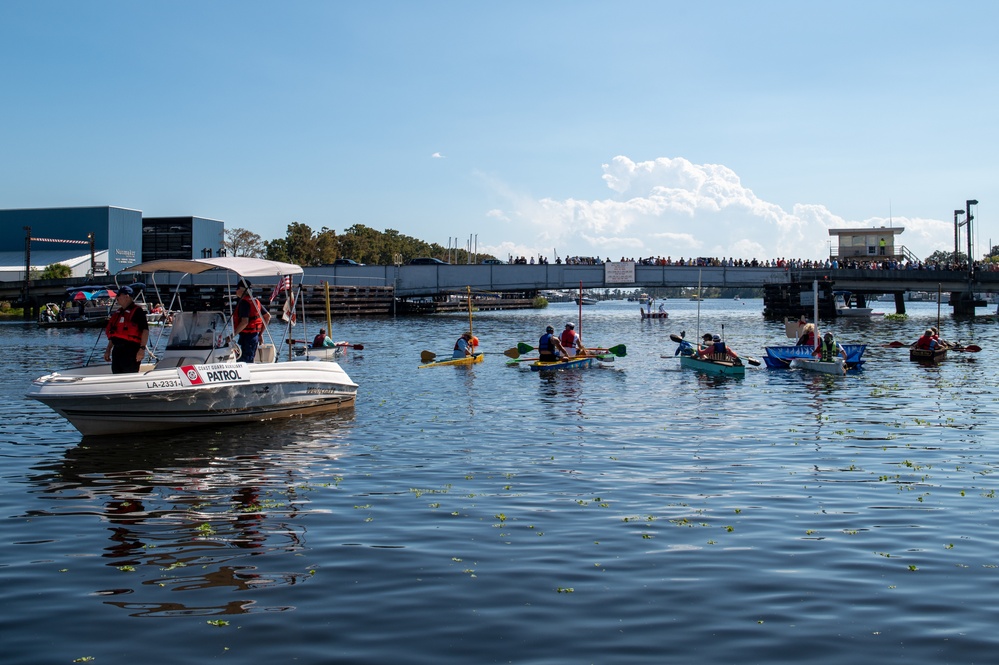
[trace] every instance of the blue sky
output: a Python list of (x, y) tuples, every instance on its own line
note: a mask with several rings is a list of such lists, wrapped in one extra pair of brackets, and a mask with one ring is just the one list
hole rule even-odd
[(824, 258), (828, 253), (828, 228), (887, 225), (906, 227), (899, 241), (921, 257), (953, 246), (953, 211), (978, 198), (975, 255), (998, 243), (997, 102), (999, 2), (772, 2), (319, 2), (187, 1), (155, 2), (8, 1), (0, 4), (0, 119), (4, 127), (0, 168), (0, 209), (113, 204), (142, 210), (148, 216), (199, 215), (277, 239), (292, 221), (339, 231), (358, 223), (447, 245), (451, 237), (497, 255), (704, 256)]

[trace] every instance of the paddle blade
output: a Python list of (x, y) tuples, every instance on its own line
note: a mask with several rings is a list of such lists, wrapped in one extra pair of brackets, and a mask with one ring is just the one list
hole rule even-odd
[(893, 341), (889, 343), (884, 345), (887, 348), (902, 348), (908, 346), (907, 344), (902, 343), (898, 341)]
[(363, 344), (353, 344), (351, 349), (358, 350), (364, 350), (364, 348)]
[(626, 357), (627, 353), (626, 345), (622, 344), (616, 346), (608, 348), (608, 353), (612, 354), (618, 357)]
[(761, 362), (757, 359), (752, 357), (744, 356), (744, 357), (749, 364), (755, 366), (760, 366)]
[(528, 353), (534, 350), (534, 347), (522, 342), (517, 344), (517, 350), (521, 353)]
[(674, 333), (673, 333), (671, 334), (670, 335), (670, 339), (676, 343), (680, 343), (684, 341), (682, 337), (681, 336)]
[(972, 344), (971, 345), (967, 345), (956, 350), (970, 352), (979, 352), (982, 350), (980, 346)]
[(520, 353), (517, 348), (511, 348), (504, 351), (503, 354), (508, 357), (515, 360), (520, 357)]
[(421, 361), (425, 363), (431, 362), (436, 358), (436, 354), (427, 350), (421, 351)]

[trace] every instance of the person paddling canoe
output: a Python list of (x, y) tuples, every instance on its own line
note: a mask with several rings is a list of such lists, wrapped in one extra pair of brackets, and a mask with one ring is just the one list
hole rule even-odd
[(544, 362), (555, 362), (559, 360), (561, 356), (567, 355), (566, 352), (559, 339), (554, 333), (554, 328), (550, 325), (546, 327), (546, 333), (540, 338), (538, 346), (539, 356), (539, 361)]

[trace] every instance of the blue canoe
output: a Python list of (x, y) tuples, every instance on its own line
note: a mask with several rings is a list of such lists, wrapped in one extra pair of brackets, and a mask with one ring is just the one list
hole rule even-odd
[(590, 367), (593, 361), (593, 357), (584, 357), (582, 358), (573, 358), (551, 362), (537, 361), (530, 363), (530, 369), (533, 371), (572, 369)]
[[(764, 359), (768, 368), (779, 369), (787, 369), (794, 358), (811, 358), (814, 348), (806, 345), (799, 346), (771, 346), (765, 347), (766, 353)], [(847, 369), (860, 369), (865, 362), (862, 357), (867, 346), (863, 344), (843, 344), (843, 348), (847, 355)]]

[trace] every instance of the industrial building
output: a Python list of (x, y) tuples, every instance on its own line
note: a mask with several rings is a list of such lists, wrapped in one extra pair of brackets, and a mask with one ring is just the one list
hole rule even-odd
[(200, 258), (224, 255), (224, 225), (221, 221), (198, 217), (143, 217), (142, 211), (114, 206), (0, 210), (0, 281), (24, 281), (26, 268), (39, 271), (54, 263), (63, 263), (71, 268), (73, 277), (112, 275), (140, 262), (166, 258)]

